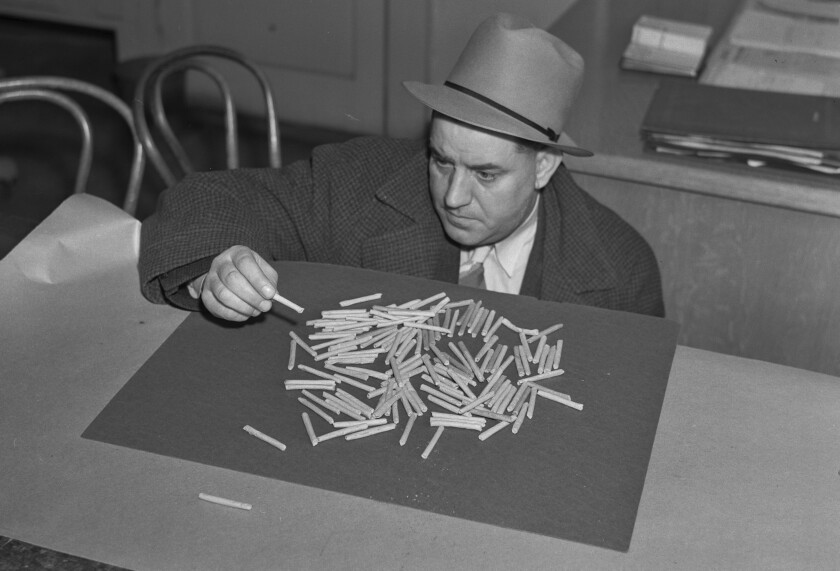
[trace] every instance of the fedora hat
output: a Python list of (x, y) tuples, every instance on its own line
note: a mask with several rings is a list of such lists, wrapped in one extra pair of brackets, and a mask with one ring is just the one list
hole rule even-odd
[(584, 64), (580, 55), (557, 37), (534, 26), (523, 18), (509, 14), (497, 14), (482, 22), (474, 32), (444, 84), (433, 85), (409, 80), (403, 84), (411, 94), (431, 109), (467, 124), (520, 139), (543, 144), (575, 156), (592, 156), (590, 151), (557, 143), (583, 79)]

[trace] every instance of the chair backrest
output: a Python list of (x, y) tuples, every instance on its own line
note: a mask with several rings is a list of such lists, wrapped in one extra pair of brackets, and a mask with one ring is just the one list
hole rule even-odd
[(264, 72), (240, 53), (224, 47), (199, 45), (176, 50), (154, 60), (146, 67), (137, 84), (133, 104), (134, 119), (140, 140), (150, 160), (155, 166), (167, 185), (172, 185), (180, 178), (170, 167), (153, 138), (146, 118), (149, 90), (152, 90), (149, 110), (156, 127), (182, 172), (182, 176), (195, 170), (183, 147), (176, 138), (166, 118), (161, 94), (163, 81), (176, 71), (195, 70), (207, 75), (217, 85), (224, 102), (227, 167), (233, 169), (239, 167), (238, 135), (236, 110), (228, 81), (207, 62), (212, 58), (218, 58), (239, 64), (256, 78), (262, 91), (265, 107), (265, 116), (267, 124), (269, 165), (275, 168), (281, 167), (279, 130), (277, 124), (275, 102), (273, 90)]
[(0, 79), (0, 103), (24, 100), (38, 100), (51, 102), (68, 110), (78, 122), (82, 131), (82, 146), (74, 193), (85, 192), (92, 162), (92, 141), (93, 135), (90, 122), (84, 110), (73, 100), (62, 93), (68, 91), (88, 95), (101, 101), (115, 110), (127, 123), (132, 133), (134, 148), (132, 163), (127, 190), (122, 208), (130, 214), (135, 215), (145, 162), (144, 151), (134, 127), (131, 109), (114, 94), (96, 85), (78, 79), (52, 76), (25, 76)]

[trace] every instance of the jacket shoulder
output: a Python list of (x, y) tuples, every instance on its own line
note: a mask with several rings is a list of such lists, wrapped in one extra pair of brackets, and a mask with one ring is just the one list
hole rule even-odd
[[(314, 149), (312, 156), (313, 166), (327, 164), (333, 170), (354, 171), (358, 173), (364, 169), (368, 171), (390, 173), (396, 168), (415, 158), (419, 155), (425, 153), (425, 145), (420, 141), (367, 136), (354, 138), (341, 143), (323, 145)], [(349, 174), (344, 171), (340, 174)]]

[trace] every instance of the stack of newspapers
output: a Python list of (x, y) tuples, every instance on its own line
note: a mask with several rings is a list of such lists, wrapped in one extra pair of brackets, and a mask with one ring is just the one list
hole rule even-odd
[(690, 81), (672, 80), (661, 83), (652, 100), (642, 124), (641, 134), (647, 148), (660, 153), (742, 162), (752, 166), (781, 166), (834, 175), (840, 174), (840, 100), (836, 98), (721, 87), (700, 84)]

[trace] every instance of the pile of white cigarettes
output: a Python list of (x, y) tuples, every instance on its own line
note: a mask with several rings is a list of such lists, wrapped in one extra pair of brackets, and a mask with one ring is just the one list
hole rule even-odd
[[(426, 459), (446, 428), (475, 430), (482, 441), (509, 426), (515, 435), (526, 418), (532, 418), (538, 395), (580, 411), (584, 407), (568, 395), (543, 387), (537, 382), (564, 374), (560, 367), (563, 339), (550, 340), (563, 327), (560, 323), (541, 331), (521, 328), (476, 300), (451, 301), (444, 291), (431, 297), (388, 306), (376, 305), (381, 293), (340, 302), (341, 309), (323, 311), (320, 318), (306, 323), (316, 331), (305, 340), (292, 331), (288, 369), (307, 373), (284, 381), (287, 390), (300, 391), (299, 403), (328, 423), (333, 430), (317, 435), (308, 412), (302, 412), (303, 423), (313, 446), (339, 436), (351, 441), (398, 428), (402, 411), (407, 419), (399, 443), (404, 446), (418, 417), (429, 418), (429, 424), (437, 429), (421, 456)], [(499, 341), (502, 326), (517, 334), (520, 342), (510, 346)], [(283, 450), (285, 445), (247, 425), (244, 430)], [(298, 347), (306, 351), (317, 365), (296, 364)], [(482, 338), (483, 344), (473, 356), (463, 338)], [(369, 308), (350, 308), (371, 303)]]

